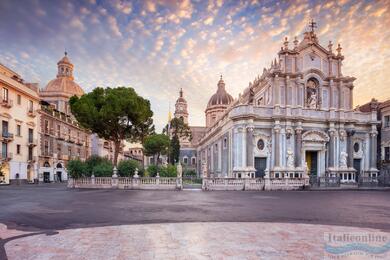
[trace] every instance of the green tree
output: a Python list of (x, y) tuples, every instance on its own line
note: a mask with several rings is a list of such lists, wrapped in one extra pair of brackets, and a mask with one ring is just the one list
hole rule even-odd
[[(96, 155), (92, 155), (85, 161), (87, 168), (88, 176), (91, 176), (93, 173), (96, 177), (97, 176), (94, 171), (94, 169), (96, 166), (103, 165), (110, 165), (111, 168), (113, 168), (111, 161), (106, 158)], [(102, 172), (101, 169), (102, 167), (101, 167), (97, 170), (101, 172)], [(109, 167), (102, 166), (107, 169)]]
[(158, 166), (159, 159), (161, 154), (162, 155), (167, 154), (168, 150), (169, 143), (170, 141), (167, 135), (163, 134), (155, 134), (150, 136), (145, 139), (144, 148), (145, 154), (149, 156), (153, 156), (156, 155), (157, 157), (157, 164)]
[(138, 169), (140, 169), (140, 166), (138, 162), (134, 160), (123, 160), (118, 163), (118, 172), (121, 177), (130, 177), (134, 175), (136, 167)]
[(112, 176), (113, 172), (113, 166), (111, 162), (103, 161), (102, 162), (94, 166), (92, 170), (95, 177), (108, 177)]
[(186, 139), (191, 140), (192, 138), (192, 133), (190, 127), (184, 122), (182, 118), (173, 118), (163, 131), (167, 133), (171, 136), (171, 139), (169, 149), (169, 161), (172, 165), (179, 161), (180, 151), (180, 139)]
[(179, 161), (180, 151), (180, 143), (179, 139), (177, 135), (174, 135), (170, 141), (169, 154), (169, 162), (171, 162), (171, 164), (174, 164)]
[(114, 88), (102, 88), (98, 87), (91, 92), (80, 97), (74, 96), (70, 98), (70, 105), (72, 113), (80, 124), (82, 126), (97, 134), (101, 138), (108, 140), (113, 141), (115, 147), (114, 154), (114, 165), (117, 165), (118, 154), (120, 149), (121, 141), (125, 139), (135, 139), (139, 138), (138, 133), (134, 129), (142, 123), (148, 121), (154, 115), (150, 108), (150, 102), (137, 94), (133, 88), (122, 87)]
[[(151, 118), (149, 118), (149, 119), (135, 126), (132, 130), (132, 134), (130, 135), (133, 137), (129, 140), (132, 142), (139, 142), (143, 145), (144, 145), (145, 139), (149, 136), (155, 134), (155, 127), (153, 123), (153, 119)], [(144, 156), (142, 156), (142, 168), (144, 165)]]
[(88, 175), (87, 164), (77, 159), (78, 160), (70, 160), (67, 165), (67, 170), (69, 175), (73, 178), (79, 178)]

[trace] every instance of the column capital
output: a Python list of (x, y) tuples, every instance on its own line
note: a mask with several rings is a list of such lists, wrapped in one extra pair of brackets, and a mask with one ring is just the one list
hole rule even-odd
[(253, 132), (254, 131), (254, 127), (251, 125), (249, 126), (247, 126), (246, 129), (247, 132)]
[(335, 135), (336, 137), (336, 129), (334, 128), (330, 128), (328, 131), (330, 136), (334, 137)]
[(350, 129), (346, 131), (348, 137), (352, 137), (355, 133), (355, 130)]

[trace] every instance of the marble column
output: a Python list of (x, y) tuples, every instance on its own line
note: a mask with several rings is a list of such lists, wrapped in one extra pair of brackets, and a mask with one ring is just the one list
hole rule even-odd
[(347, 133), (347, 153), (348, 155), (347, 160), (347, 164), (348, 168), (353, 168), (353, 136), (355, 132), (354, 130), (348, 130)]
[(329, 132), (330, 137), (329, 146), (329, 152), (328, 156), (329, 160), (328, 164), (328, 168), (334, 168), (335, 166), (335, 138), (336, 130), (334, 129), (330, 129)]
[(376, 169), (377, 167), (377, 133), (376, 131), (372, 131), (370, 134), (370, 168), (372, 169)]
[(249, 126), (245, 129), (247, 130), (246, 139), (246, 166), (249, 167), (254, 167), (254, 163), (253, 148), (253, 127), (251, 126)]
[(280, 145), (281, 147), (280, 140), (280, 130), (281, 130), (280, 126), (275, 126), (274, 130), (275, 138), (275, 148), (274, 161), (274, 165), (275, 167), (279, 167), (280, 165)]
[(295, 141), (295, 167), (301, 167), (302, 165), (302, 130), (304, 130), (300, 127), (298, 128), (296, 128)]

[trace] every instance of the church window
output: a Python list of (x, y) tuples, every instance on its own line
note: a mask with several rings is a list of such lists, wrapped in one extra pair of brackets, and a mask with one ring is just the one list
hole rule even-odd
[(264, 150), (265, 146), (264, 140), (263, 139), (259, 139), (257, 143), (257, 146), (260, 151)]
[(188, 163), (188, 158), (186, 157), (183, 158), (183, 162), (186, 166)]
[(45, 161), (43, 167), (50, 167), (50, 166), (49, 162)]
[(197, 158), (193, 157), (191, 158), (192, 164), (193, 165), (197, 164), (196, 163), (196, 159)]
[(384, 116), (384, 126), (385, 128), (390, 127), (390, 116)]
[(387, 161), (389, 161), (390, 159), (390, 147), (385, 147), (385, 158), (383, 158)]
[(357, 141), (354, 145), (354, 150), (356, 153), (359, 152), (360, 146), (358, 142)]

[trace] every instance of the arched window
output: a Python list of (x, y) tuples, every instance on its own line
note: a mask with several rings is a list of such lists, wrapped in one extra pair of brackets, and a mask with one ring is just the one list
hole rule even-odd
[(49, 162), (45, 161), (43, 167), (50, 167), (50, 166)]
[(57, 168), (62, 168), (62, 164), (60, 163), (58, 163), (56, 167)]

